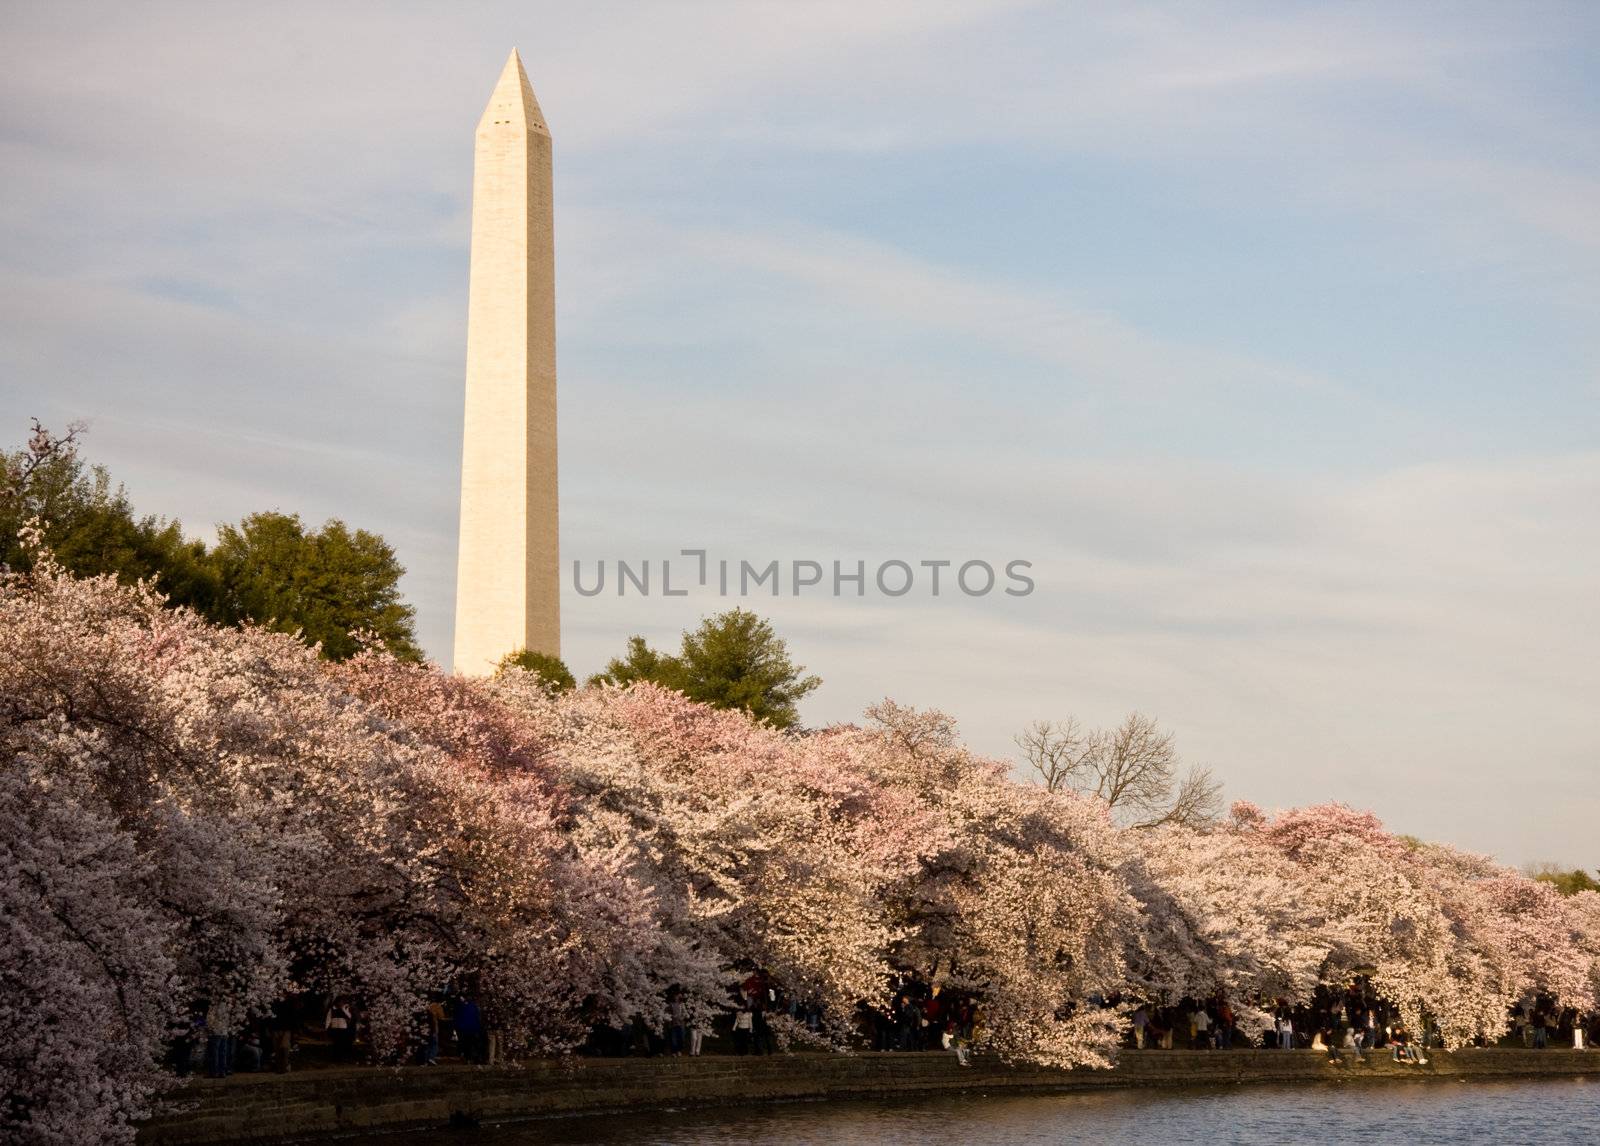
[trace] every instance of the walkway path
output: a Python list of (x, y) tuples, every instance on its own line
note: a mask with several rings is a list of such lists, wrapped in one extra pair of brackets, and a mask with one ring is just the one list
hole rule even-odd
[(288, 1074), (244, 1074), (221, 1080), (194, 1079), (174, 1096), (190, 1109), (161, 1118), (144, 1128), (139, 1140), (147, 1146), (175, 1146), (214, 1142), (270, 1142), (381, 1127), (444, 1125), (452, 1120), (491, 1121), (617, 1109), (964, 1091), (1056, 1091), (1138, 1086), (1184, 1086), (1260, 1082), (1370, 1081), (1421, 1077), (1450, 1079), (1600, 1073), (1600, 1052), (1467, 1049), (1453, 1054), (1434, 1051), (1427, 1066), (1396, 1065), (1384, 1052), (1334, 1065), (1319, 1051), (1126, 1051), (1113, 1071), (1061, 1071), (1008, 1065), (979, 1057), (965, 1069), (948, 1053), (797, 1054), (766, 1057), (710, 1056), (695, 1058), (541, 1060), (518, 1066), (476, 1067), (332, 1068)]

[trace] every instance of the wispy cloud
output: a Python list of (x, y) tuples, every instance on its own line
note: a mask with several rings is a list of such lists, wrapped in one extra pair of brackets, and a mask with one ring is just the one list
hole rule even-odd
[[(883, 693), (950, 708), (982, 749), (1004, 753), (1012, 729), (1035, 716), (1153, 709), (1240, 791), (1271, 804), (1332, 796), (1374, 805), (1397, 826), (1533, 859), (1555, 838), (1583, 839), (1596, 811), (1584, 779), (1596, 752), (1593, 571), (1600, 562), (1594, 308), (1600, 301), (1600, 139), (1592, 132), (1599, 16), (1586, 4), (1431, 8), (890, 3), (683, 3), (417, 8), (11, 5), (0, 25), (0, 410), (93, 422), (90, 451), (126, 481), (141, 508), (180, 515), (194, 532), (267, 505), (378, 528), (399, 545), (428, 648), (449, 647), (472, 127), (508, 44), (520, 46), (557, 137), (565, 548), (571, 557), (642, 557), (702, 543), (750, 557), (1024, 556), (1035, 560), (1041, 590), (1026, 601), (761, 601), (827, 683), (808, 715), (846, 719)], [(570, 598), (568, 649), (579, 671), (595, 668), (631, 630), (665, 640), (716, 602)], [(1559, 805), (1537, 818), (1511, 811), (1532, 785)]]

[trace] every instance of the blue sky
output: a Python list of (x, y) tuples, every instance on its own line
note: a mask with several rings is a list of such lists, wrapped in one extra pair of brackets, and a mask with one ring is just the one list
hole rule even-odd
[[(1395, 827), (1502, 855), (1597, 865), (1600, 515), (1600, 12), (1591, 5), (1071, 5), (886, 2), (866, 4), (9, 5), (0, 17), (0, 404), (18, 441), (28, 416), (90, 422), (89, 451), (125, 481), (139, 508), (178, 517), (192, 533), (267, 507), (379, 529), (398, 547), (427, 648), (449, 655), (473, 126), (509, 48), (519, 46), (556, 140), (564, 557), (658, 559), (694, 545), (734, 559), (1028, 558), (1040, 587), (1028, 599), (760, 600), (824, 685), (805, 708), (810, 722), (849, 719), (881, 695), (950, 710), (976, 748), (1001, 755), (1030, 718), (1153, 712), (1238, 795), (1272, 806), (1334, 798), (1374, 808)], [(567, 659), (590, 672), (636, 631), (664, 644), (721, 601), (566, 597)]]

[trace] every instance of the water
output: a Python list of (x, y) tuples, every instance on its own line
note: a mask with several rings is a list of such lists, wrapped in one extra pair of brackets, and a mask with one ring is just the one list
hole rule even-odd
[(526, 1146), (577, 1143), (683, 1146), (760, 1142), (862, 1146), (897, 1143), (1003, 1146), (1022, 1144), (1189, 1143), (1287, 1146), (1353, 1143), (1492, 1143), (1497, 1146), (1571, 1146), (1600, 1143), (1600, 1078), (1543, 1080), (1400, 1082), (1113, 1091), (1081, 1094), (1009, 1096), (944, 1096), (891, 1100), (831, 1101), (546, 1119), (462, 1132), (432, 1132), (355, 1139), (376, 1146)]

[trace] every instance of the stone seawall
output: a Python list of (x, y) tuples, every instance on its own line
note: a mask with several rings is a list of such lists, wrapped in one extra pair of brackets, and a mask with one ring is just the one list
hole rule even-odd
[(226, 1080), (194, 1080), (172, 1097), (186, 1109), (156, 1119), (142, 1129), (139, 1143), (149, 1146), (228, 1142), (281, 1142), (369, 1130), (446, 1125), (457, 1114), (481, 1122), (636, 1108), (968, 1092), (1046, 1092), (1146, 1086), (1192, 1086), (1270, 1082), (1364, 1082), (1406, 1078), (1458, 1079), (1600, 1074), (1600, 1052), (1498, 1050), (1435, 1052), (1426, 1066), (1400, 1066), (1381, 1053), (1335, 1065), (1315, 1051), (1125, 1051), (1115, 1069), (1065, 1071), (1007, 1065), (979, 1058), (963, 1069), (951, 1054), (930, 1053), (628, 1059), (566, 1059), (503, 1067), (365, 1068), (313, 1070), (289, 1075), (241, 1074)]

